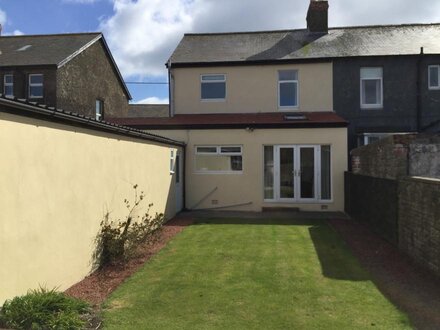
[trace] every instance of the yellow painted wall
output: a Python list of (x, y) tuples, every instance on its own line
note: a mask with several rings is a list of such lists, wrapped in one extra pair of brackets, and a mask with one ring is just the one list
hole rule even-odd
[[(299, 107), (296, 111), (333, 111), (333, 78), (332, 63), (313, 63), (307, 64), (271, 65), (203, 68), (178, 68), (172, 70), (174, 81), (174, 110), (176, 114), (203, 113), (244, 113), (267, 112), (279, 112), (278, 103), (278, 70), (298, 70), (299, 88)], [(202, 74), (226, 74), (226, 100), (217, 102), (201, 101), (201, 85), (200, 80)]]
[[(253, 204), (228, 209), (233, 210), (261, 211), (262, 207), (298, 207), (304, 211), (321, 211), (321, 205), (328, 205), (328, 211), (344, 211), (344, 172), (347, 168), (347, 128), (322, 128), (320, 129), (256, 129), (252, 132), (241, 129), (219, 130), (166, 130), (150, 131), (153, 133), (179, 140), (187, 143), (186, 172), (186, 208), (192, 208), (205, 196), (216, 188), (215, 192), (196, 208), (211, 208), (251, 202)], [(310, 203), (306, 204), (263, 202), (263, 145), (280, 145), (284, 144), (289, 145), (304, 144), (330, 144), (332, 152), (331, 160), (333, 183), (333, 203)], [(195, 170), (195, 149), (196, 145), (243, 145), (243, 169), (242, 174), (197, 174)], [(212, 200), (219, 201), (216, 205), (212, 205)]]
[(105, 213), (109, 210), (112, 219), (121, 219), (128, 213), (123, 202), (125, 198), (133, 200), (133, 185), (137, 183), (147, 198), (138, 212), (146, 211), (148, 203), (155, 203), (152, 212), (165, 212), (168, 218), (175, 214), (175, 203), (174, 180), (169, 171), (170, 147), (135, 139), (6, 114), (0, 112), (0, 215), (0, 302), (42, 285), (52, 288), (66, 289), (86, 276), (91, 271), (91, 259), (94, 248), (94, 238)]

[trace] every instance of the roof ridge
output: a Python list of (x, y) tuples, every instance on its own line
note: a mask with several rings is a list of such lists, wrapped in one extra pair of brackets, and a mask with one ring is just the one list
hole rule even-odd
[(0, 39), (7, 38), (14, 38), (33, 37), (45, 37), (64, 36), (71, 36), (90, 35), (97, 35), (104, 34), (101, 32), (79, 32), (75, 33), (68, 33), (48, 34), (34, 34), (14, 35), (4, 35), (0, 36)]
[[(190, 33), (185, 33), (184, 36), (205, 36), (226, 35), (249, 34), (273, 33), (294, 32), (303, 31), (307, 31), (307, 28), (296, 28), (298, 29), (261, 30), (248, 31), (244, 31), (214, 32)], [(352, 29), (372, 28), (395, 27), (423, 26), (440, 26), (440, 21), (435, 23), (413, 23), (391, 24), (382, 24), (370, 25), (348, 26), (343, 26), (329, 27), (329, 30)]]

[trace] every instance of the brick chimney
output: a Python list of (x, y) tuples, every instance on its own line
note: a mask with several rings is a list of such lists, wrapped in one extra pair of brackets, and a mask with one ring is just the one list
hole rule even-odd
[(307, 27), (309, 32), (316, 33), (328, 33), (328, 13), (329, 5), (327, 0), (310, 0), (309, 8), (307, 14)]

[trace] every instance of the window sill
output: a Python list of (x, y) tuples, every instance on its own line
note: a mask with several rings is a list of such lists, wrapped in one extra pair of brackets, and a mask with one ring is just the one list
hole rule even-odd
[(384, 109), (383, 105), (361, 105), (361, 110), (382, 110)]
[(197, 171), (193, 173), (197, 175), (239, 175), (243, 174), (243, 171), (204, 171)]
[(200, 102), (206, 103), (219, 102), (226, 102), (226, 99), (200, 99)]
[(299, 111), (299, 107), (297, 106), (295, 107), (278, 107), (278, 111)]
[(440, 86), (436, 87), (429, 87), (428, 90), (435, 90), (433, 91), (438, 90), (436, 91), (440, 90)]

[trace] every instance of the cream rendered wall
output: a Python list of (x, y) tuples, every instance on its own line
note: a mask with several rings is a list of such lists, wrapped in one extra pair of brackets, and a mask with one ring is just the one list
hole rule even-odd
[(154, 203), (153, 212), (165, 212), (168, 218), (175, 214), (174, 178), (169, 173), (170, 147), (135, 139), (11, 115), (0, 112), (0, 148), (1, 152), (0, 169), (1, 176), (0, 193), (0, 302), (44, 284), (49, 288), (58, 287), (63, 290), (79, 281), (90, 272), (94, 241), (101, 221), (107, 211), (111, 213), (111, 219), (121, 219), (128, 213), (123, 203), (125, 198), (133, 200), (133, 185), (137, 183), (147, 196), (138, 212), (145, 212), (149, 202)]
[[(296, 111), (333, 111), (333, 78), (332, 63), (324, 63), (273, 65), (195, 68), (178, 68), (172, 70), (174, 81), (174, 114), (232, 113), (279, 112), (278, 103), (278, 70), (298, 70), (299, 88), (299, 107)], [(226, 74), (226, 100), (218, 102), (201, 101), (201, 87), (200, 80), (202, 74)]]
[[(227, 208), (232, 210), (261, 211), (262, 207), (297, 207), (305, 211), (321, 211), (321, 205), (328, 205), (328, 211), (344, 211), (344, 173), (347, 169), (347, 128), (317, 128), (315, 129), (256, 129), (251, 132), (244, 129), (214, 130), (162, 130), (149, 132), (187, 142), (186, 159), (186, 207), (191, 209), (202, 199), (216, 188), (215, 192), (196, 208), (206, 208), (219, 207), (247, 203), (251, 205)], [(306, 204), (263, 202), (263, 145), (286, 145), (297, 144), (330, 144), (332, 152), (331, 158), (333, 199), (331, 203)], [(196, 145), (243, 145), (243, 174), (195, 174), (195, 149)], [(212, 205), (212, 200), (218, 201), (217, 205)]]

